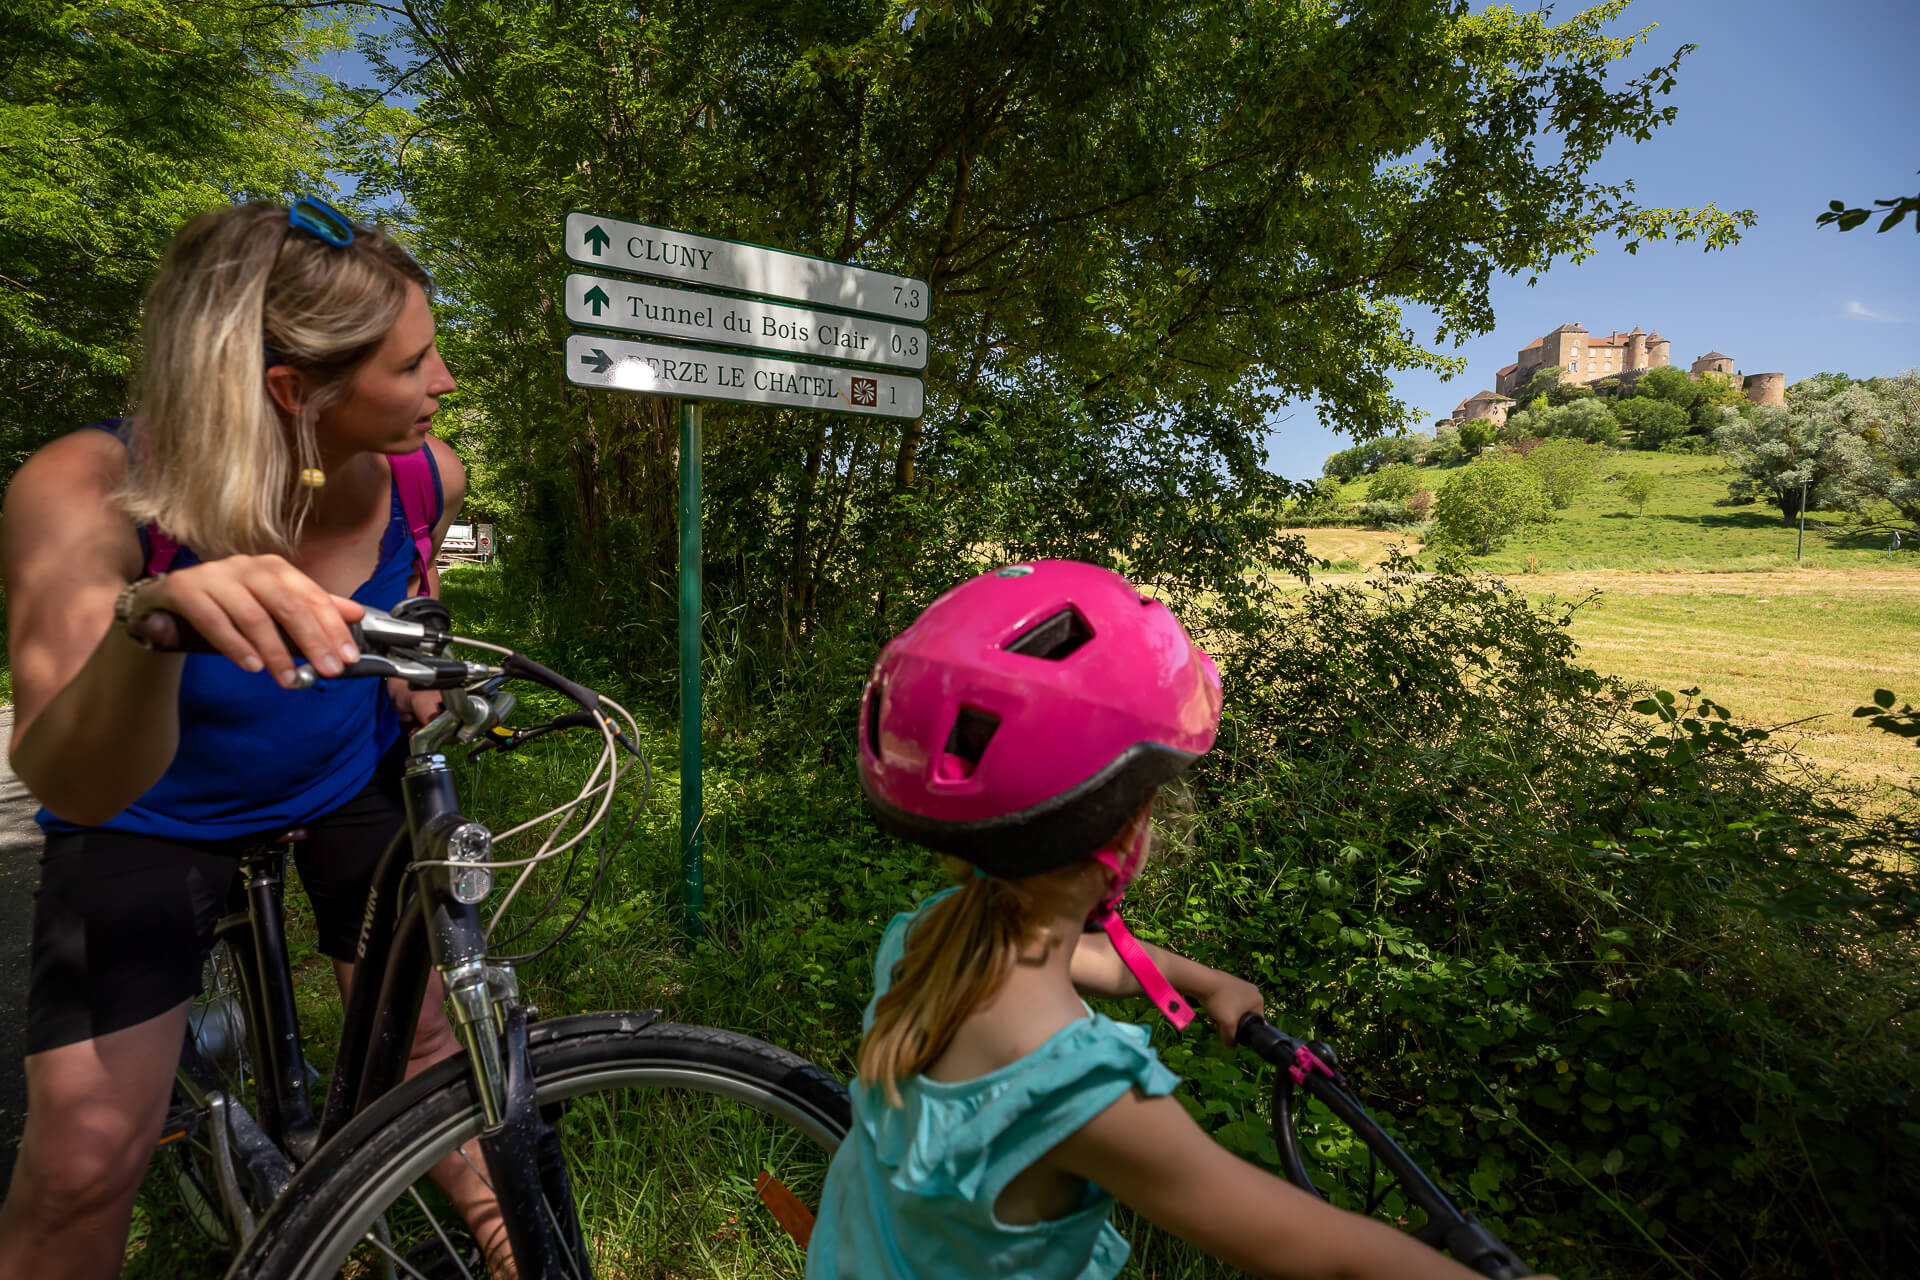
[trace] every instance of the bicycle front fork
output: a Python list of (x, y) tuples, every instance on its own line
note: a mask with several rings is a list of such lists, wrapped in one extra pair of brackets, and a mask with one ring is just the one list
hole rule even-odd
[(453, 804), (443, 761), (434, 757), (409, 771), (410, 807), (434, 812), (423, 825), (427, 845), (422, 888), (426, 898), (433, 958), (444, 979), (460, 1037), (467, 1052), (485, 1125), (479, 1139), (489, 1187), (499, 1203), (520, 1280), (591, 1280), (592, 1273), (556, 1128), (538, 1106), (529, 1051), (528, 1009), (518, 1002), (517, 980), (510, 965), (487, 961), (485, 931), (476, 906), (490, 886), (484, 869), (470, 865), (486, 861), (491, 839), (485, 828), (461, 816)]

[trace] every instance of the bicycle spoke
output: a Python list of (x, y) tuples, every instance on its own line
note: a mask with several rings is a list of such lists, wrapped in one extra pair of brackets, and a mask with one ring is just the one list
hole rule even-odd
[(370, 1231), (363, 1237), (385, 1256), (389, 1263), (398, 1267), (414, 1280), (430, 1280), (430, 1278), (407, 1262), (405, 1258), (388, 1245), (381, 1241), (374, 1232)]
[(466, 1280), (476, 1280), (463, 1262), (458, 1251), (441, 1226), (438, 1219), (417, 1189), (410, 1187), (408, 1193), (421, 1212), (426, 1218), (429, 1225)]

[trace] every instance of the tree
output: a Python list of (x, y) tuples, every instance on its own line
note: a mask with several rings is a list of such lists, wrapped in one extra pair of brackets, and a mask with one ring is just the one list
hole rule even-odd
[(189, 216), (240, 198), (329, 189), (318, 128), (329, 110), (328, 98), (299, 70), (306, 61), (345, 42), (337, 25), (312, 22), (296, 6), (243, 6), (230, 0), (140, 0), (112, 6), (29, 1), (10, 6), (0, 36), (0, 479), (49, 437), (125, 410), (142, 294), (170, 234)]
[(1635, 505), (1637, 514), (1644, 514), (1645, 503), (1658, 491), (1662, 482), (1661, 477), (1651, 472), (1637, 471), (1627, 475), (1621, 482), (1619, 492), (1622, 498)]
[(1459, 447), (1472, 457), (1494, 442), (1497, 432), (1491, 421), (1485, 417), (1473, 419), (1460, 425), (1458, 432)]
[(1562, 379), (1566, 371), (1563, 366), (1553, 365), (1543, 367), (1535, 371), (1515, 393), (1516, 409), (1524, 409), (1562, 385)]
[(1370, 501), (1403, 502), (1423, 486), (1420, 475), (1412, 465), (1405, 463), (1395, 463), (1376, 473), (1368, 484), (1367, 496)]
[(1731, 408), (1743, 414), (1750, 412), (1752, 403), (1732, 376), (1705, 369), (1696, 380), (1697, 395), (1688, 413), (1693, 433), (1707, 435), (1720, 422), (1720, 409)]
[(1493, 547), (1528, 524), (1551, 520), (1551, 508), (1535, 473), (1512, 455), (1488, 455), (1477, 459), (1443, 483), (1435, 499), (1433, 515), (1441, 541), (1488, 555)]
[(465, 385), (463, 431), (494, 460), (501, 505), (518, 513), (514, 587), (531, 612), (638, 644), (644, 615), (670, 626), (673, 532), (671, 420), (657, 402), (568, 388), (553, 356), (564, 339), (556, 210), (598, 209), (923, 277), (932, 299), (926, 417), (905, 421), (715, 407), (706, 415), (707, 555), (715, 597), (732, 592), (768, 643), (787, 644), (834, 610), (879, 634), (986, 554), (1125, 555), (1136, 571), (1239, 598), (1246, 568), (1272, 560), (1278, 498), (1262, 468), (1269, 418), (1282, 404), (1311, 398), (1330, 425), (1364, 438), (1413, 420), (1391, 389), (1397, 368), (1456, 369), (1457, 358), (1419, 345), (1401, 307), (1432, 308), (1444, 343), (1491, 328), (1487, 283), (1495, 273), (1533, 272), (1604, 237), (1730, 242), (1750, 215), (1638, 208), (1625, 187), (1594, 175), (1611, 141), (1643, 138), (1672, 119), (1673, 59), (1630, 76), (1615, 69), (1643, 39), (1602, 35), (1616, 0), (1557, 25), (1540, 13), (1417, 0), (1370, 5), (1241, 7), (1194, 3), (951, 6), (793, 5), (754, 9), (666, 0), (636, 12), (628, 2), (411, 0), (372, 61), (418, 97), (409, 111), (367, 105), (351, 166), (372, 191), (404, 200), (415, 242), (447, 287), (447, 346)]
[(1687, 434), (1690, 425), (1687, 411), (1668, 400), (1651, 396), (1637, 396), (1616, 402), (1613, 411), (1620, 425), (1634, 433), (1634, 447), (1645, 450), (1659, 449), (1663, 444)]
[[(1889, 199), (1876, 199), (1873, 204), (1887, 211), (1875, 233), (1883, 233), (1897, 226), (1910, 213), (1915, 216), (1915, 231), (1920, 233), (1920, 194)], [(1829, 202), (1829, 209), (1816, 218), (1816, 226), (1835, 224), (1840, 232), (1850, 231), (1865, 222), (1874, 212), (1862, 207), (1849, 208), (1841, 199)]]
[(1591, 386), (1580, 383), (1564, 382), (1547, 388), (1544, 397), (1548, 405), (1556, 407), (1563, 406), (1580, 399), (1593, 397), (1597, 394)]
[(1781, 512), (1784, 524), (1792, 525), (1802, 510), (1803, 495), (1807, 509), (1856, 510), (1865, 496), (1857, 481), (1866, 462), (1866, 444), (1859, 432), (1870, 423), (1871, 401), (1852, 394), (1844, 378), (1822, 374), (1789, 387), (1787, 406), (1758, 406), (1748, 418), (1730, 409), (1721, 409), (1722, 421), (1712, 435), (1716, 448), (1738, 472), (1728, 489), (1735, 502), (1769, 501)]
[(1688, 376), (1687, 372), (1670, 365), (1648, 369), (1634, 384), (1635, 398), (1654, 398), (1674, 404), (1684, 410), (1691, 410), (1702, 394), (1701, 385)]
[(1592, 486), (1604, 456), (1603, 450), (1594, 444), (1572, 438), (1559, 438), (1546, 441), (1526, 454), (1522, 464), (1536, 476), (1544, 495), (1555, 509), (1566, 509), (1578, 495)]
[(1594, 397), (1587, 397), (1556, 408), (1551, 408), (1537, 418), (1538, 433), (1544, 437), (1566, 437), (1614, 446), (1620, 442), (1620, 432), (1613, 414), (1605, 403)]
[(1868, 504), (1885, 503), (1906, 528), (1920, 532), (1920, 373), (1910, 370), (1895, 377), (1876, 378), (1843, 386), (1819, 403), (1803, 397), (1800, 402), (1808, 411), (1847, 423), (1859, 437), (1859, 448), (1847, 450), (1849, 478), (1863, 498), (1860, 525), (1883, 529), (1890, 523), (1883, 511), (1877, 511)]

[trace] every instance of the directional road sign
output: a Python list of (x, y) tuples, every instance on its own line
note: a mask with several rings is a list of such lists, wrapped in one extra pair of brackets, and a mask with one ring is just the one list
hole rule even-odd
[(930, 293), (926, 281), (806, 255), (576, 211), (566, 215), (563, 239), (565, 256), (583, 265), (668, 279), (688, 284), (760, 295), (908, 321), (922, 321), (929, 315)]
[(927, 367), (928, 339), (926, 329), (891, 321), (574, 272), (565, 281), (566, 318), (575, 323), (694, 341), (917, 370)]
[(924, 391), (921, 378), (878, 369), (863, 371), (844, 367), (612, 338), (598, 334), (574, 333), (567, 340), (564, 362), (567, 379), (577, 385), (679, 397), (690, 400), (724, 400), (896, 418), (921, 417)]

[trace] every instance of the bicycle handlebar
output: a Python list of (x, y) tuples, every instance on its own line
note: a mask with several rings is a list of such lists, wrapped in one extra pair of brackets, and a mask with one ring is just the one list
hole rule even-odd
[[(443, 631), (369, 607), (360, 622), (349, 624), (349, 631), (363, 657), (345, 667), (337, 678), (402, 678), (413, 688), (433, 690), (458, 689), (488, 670), (483, 667), (419, 650), (443, 647), (450, 637)], [(139, 619), (137, 624), (157, 651), (217, 655), (221, 651), (180, 614), (157, 609)], [(297, 664), (305, 661), (283, 630), (281, 634)], [(382, 649), (403, 649), (404, 656), (388, 656)]]
[(1326, 1051), (1277, 1029), (1256, 1013), (1249, 1013), (1237, 1024), (1235, 1041), (1277, 1067), (1284, 1079), (1276, 1080), (1274, 1130), (1289, 1180), (1312, 1191), (1291, 1121), (1291, 1087), (1304, 1087), (1354, 1131), (1399, 1180), (1407, 1195), (1427, 1213), (1430, 1223), (1417, 1235), (1492, 1280), (1519, 1280), (1533, 1274), (1521, 1259), (1473, 1216), (1460, 1210), (1345, 1088), (1346, 1079)]

